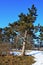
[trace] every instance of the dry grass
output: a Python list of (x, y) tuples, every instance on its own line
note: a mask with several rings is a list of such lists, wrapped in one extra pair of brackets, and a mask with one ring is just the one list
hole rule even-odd
[(23, 57), (18, 56), (8, 55), (4, 56), (6, 55), (2, 55), (2, 52), (5, 52), (3, 51), (8, 52), (10, 47), (12, 47), (8, 44), (4, 43), (5, 44), (0, 44), (0, 65), (33, 65), (31, 64), (35, 62), (33, 57), (31, 56), (21, 56)]
[(30, 56), (25, 56), (19, 57), (21, 56), (12, 56), (8, 55), (10, 56), (0, 56), (0, 65), (32, 65), (32, 63), (36, 62), (33, 60), (34, 58)]

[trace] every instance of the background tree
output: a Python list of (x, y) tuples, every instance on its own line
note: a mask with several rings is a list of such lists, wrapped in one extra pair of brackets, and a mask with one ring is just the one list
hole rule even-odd
[(39, 34), (40, 40), (40, 45), (42, 45), (43, 41), (43, 26), (40, 26), (40, 36)]
[(1, 27), (0, 30), (0, 42), (4, 41), (3, 40), (3, 35), (2, 32), (3, 34), (3, 29)]

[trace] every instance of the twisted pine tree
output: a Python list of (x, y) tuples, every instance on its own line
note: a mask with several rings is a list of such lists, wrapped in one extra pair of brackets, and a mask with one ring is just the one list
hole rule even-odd
[[(25, 49), (26, 43), (26, 39), (28, 35), (31, 37), (35, 36), (34, 35), (33, 31), (34, 33), (34, 23), (37, 17), (37, 10), (35, 6), (33, 4), (31, 8), (28, 8), (28, 14), (27, 15), (22, 13), (19, 15), (19, 20), (17, 22), (11, 23), (13, 24), (9, 26), (11, 27), (13, 31), (17, 31), (21, 34), (20, 35), (24, 37), (23, 40), (24, 40), (23, 43), (22, 51), (22, 55), (25, 55)], [(16, 40), (16, 42), (17, 42), (17, 41)]]

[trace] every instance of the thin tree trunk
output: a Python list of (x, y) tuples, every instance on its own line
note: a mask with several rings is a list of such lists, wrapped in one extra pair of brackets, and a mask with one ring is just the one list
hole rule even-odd
[(16, 49), (17, 51), (17, 46), (18, 40), (18, 36), (17, 34), (16, 41)]
[(26, 44), (25, 40), (26, 42), (27, 31), (25, 31), (24, 38), (22, 50), (22, 54), (20, 55), (24, 56), (25, 54), (25, 48)]

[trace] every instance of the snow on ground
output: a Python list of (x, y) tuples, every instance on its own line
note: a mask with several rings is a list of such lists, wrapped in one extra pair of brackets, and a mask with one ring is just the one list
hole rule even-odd
[[(37, 61), (33, 64), (31, 65), (43, 65), (43, 51), (39, 51), (33, 50), (31, 52), (27, 52), (24, 54), (28, 55), (33, 56), (36, 58), (33, 60)], [(20, 55), (22, 53), (20, 52), (13, 52), (14, 55)], [(11, 52), (10, 52), (11, 54), (13, 53)]]
[(43, 51), (34, 51), (39, 53), (36, 54), (32, 56), (36, 57), (35, 58), (35, 61), (37, 61), (33, 64), (31, 65), (43, 65)]
[(33, 60), (37, 61), (33, 64), (31, 65), (43, 65), (43, 51), (38, 51), (34, 50), (29, 53), (26, 53), (26, 55), (30, 55), (35, 57), (35, 59)]

